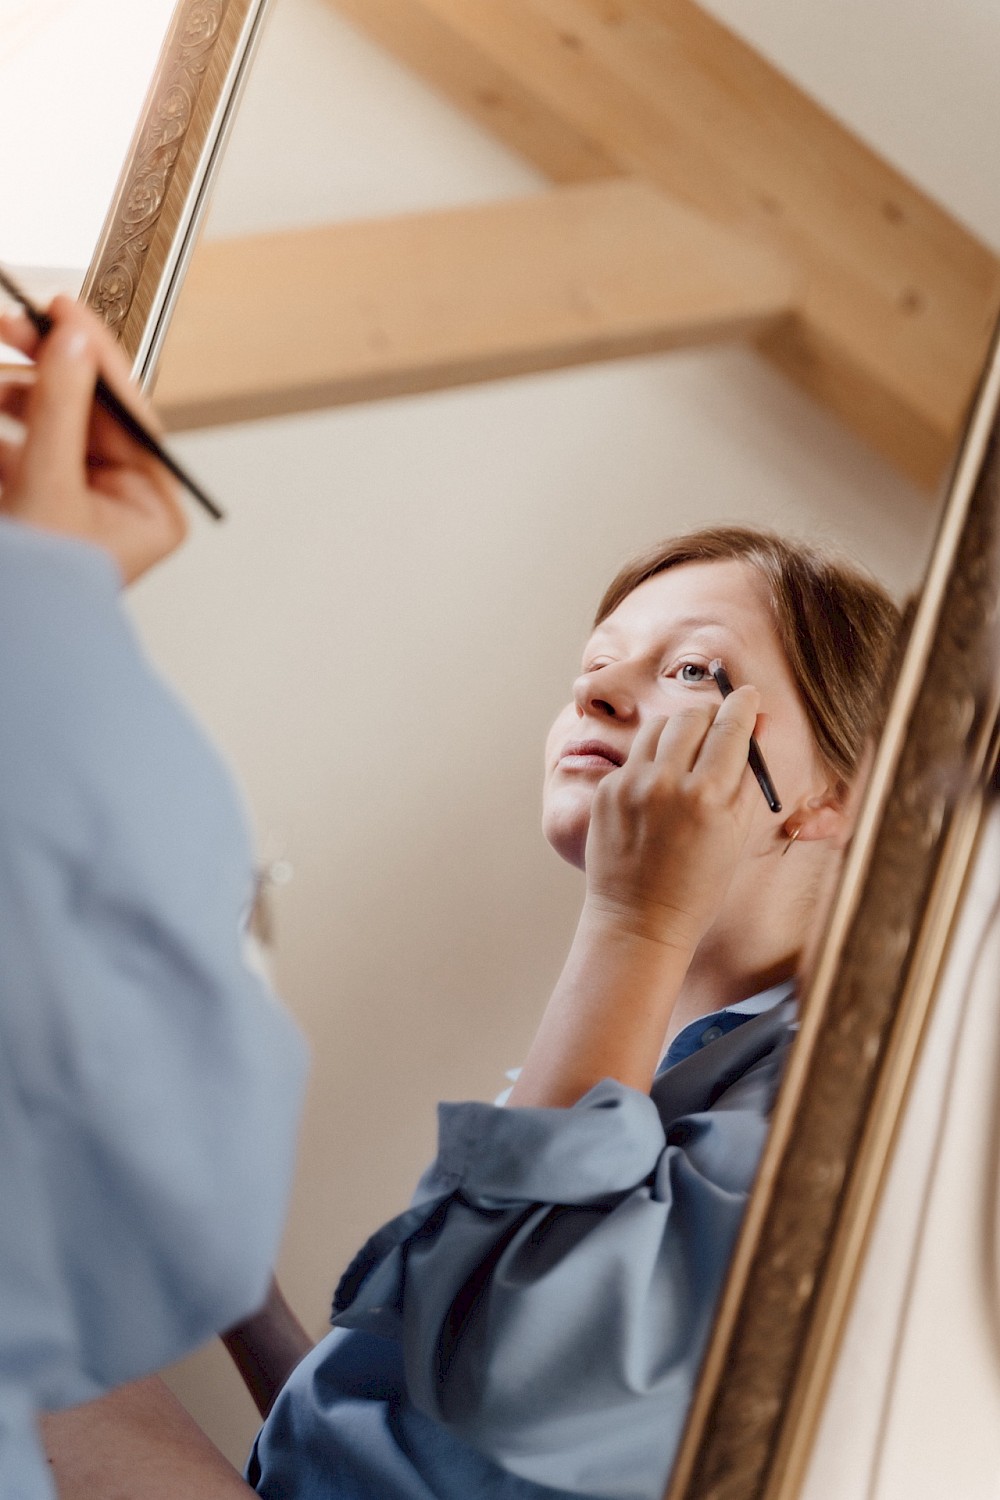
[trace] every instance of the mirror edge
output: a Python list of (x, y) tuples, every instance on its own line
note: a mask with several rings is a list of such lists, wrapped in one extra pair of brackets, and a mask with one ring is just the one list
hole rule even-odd
[(1000, 735), (998, 596), (1000, 585), (1000, 329), (998, 324), (953, 470), (942, 520), (912, 624), (857, 830), (803, 1007), (803, 1017), (668, 1490), (666, 1500), (791, 1500), (798, 1494), (903, 1105), (987, 805)]
[(209, 194), (272, 0), (178, 0), (80, 296), (109, 324), (133, 364), (133, 375), (145, 387), (149, 387), (172, 310), (207, 207)]

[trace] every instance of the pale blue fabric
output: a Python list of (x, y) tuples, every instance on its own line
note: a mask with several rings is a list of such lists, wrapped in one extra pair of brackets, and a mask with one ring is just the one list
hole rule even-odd
[(551, 1500), (555, 1496), (586, 1496), (612, 1500), (661, 1500), (732, 1249), (755, 1173), (794, 1020), (791, 986), (782, 986), (694, 1022), (676, 1038), (648, 1096), (606, 1079), (571, 1109), (526, 1109), (471, 1103), (441, 1105), (439, 1156), (421, 1180), (412, 1208), (373, 1235), (345, 1276), (335, 1297), (335, 1328), (294, 1371), (258, 1437), (246, 1475), (269, 1500)]
[(244, 959), (242, 930), (254, 875), (245, 819), (227, 772), (202, 734), (147, 664), (120, 604), (120, 578), (109, 556), (97, 548), (0, 519), (0, 1493), (4, 1500), (35, 1500), (53, 1492), (34, 1437), (32, 1413), (80, 1402), (169, 1362), (262, 1303), (285, 1213), (305, 1069), (305, 1047), (297, 1030)]

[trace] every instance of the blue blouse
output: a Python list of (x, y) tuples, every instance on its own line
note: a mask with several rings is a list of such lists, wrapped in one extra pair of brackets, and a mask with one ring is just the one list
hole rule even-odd
[(211, 746), (146, 662), (122, 606), (118, 570), (103, 549), (0, 519), (0, 1356), (0, 1492), (5, 1500), (41, 1500), (54, 1494), (35, 1434), (34, 1413), (77, 1403), (170, 1362), (263, 1302), (283, 1222), (305, 1069), (303, 1040), (244, 957), (242, 928), (253, 886), (253, 865), (245, 818), (230, 777)]
[(606, 1079), (570, 1109), (513, 1108), (471, 1103), (441, 1105), (438, 1157), (420, 1181), (412, 1208), (375, 1233), (349, 1268), (335, 1295), (333, 1330), (294, 1370), (258, 1436), (246, 1477), (269, 1500), (539, 1500), (579, 1495), (614, 1500), (661, 1500), (761, 1150), (794, 1019), (791, 985), (783, 985), (693, 1022), (673, 1041), (648, 1096)]

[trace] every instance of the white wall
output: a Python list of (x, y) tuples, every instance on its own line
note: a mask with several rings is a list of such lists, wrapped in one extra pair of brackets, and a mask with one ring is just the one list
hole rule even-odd
[[(277, 898), (279, 986), (314, 1044), (312, 1089), (282, 1269), (288, 1291), (312, 1331), (323, 1331), (332, 1286), (365, 1234), (403, 1206), (434, 1141), (433, 1103), (441, 1097), (491, 1097), (523, 1054), (562, 957), (580, 892), (536, 832), (541, 743), (550, 718), (565, 699), (590, 614), (603, 585), (625, 555), (664, 534), (711, 519), (746, 519), (841, 543), (903, 591), (919, 579), (935, 516), (911, 487), (750, 354), (735, 348), (654, 358), (192, 435), (175, 446), (232, 514), (224, 528), (201, 526), (187, 552), (136, 591), (135, 608), (151, 651), (222, 742), (246, 787), (264, 855), (288, 857), (296, 878)], [(337, 19), (323, 0), (279, 0), (229, 152), (209, 231), (216, 235), (540, 191), (542, 181)], [(253, 1428), (252, 1413), (214, 1351), (187, 1363), (176, 1384), (213, 1435), (237, 1458)], [(820, 0), (783, 0), (767, 9), (768, 33), (794, 32), (818, 84), (836, 93), (852, 75), (857, 38), (821, 30)], [(912, 172), (937, 170), (911, 104), (900, 93), (897, 132), (914, 119)], [(845, 92), (844, 112), (894, 89), (897, 73), (887, 66), (869, 88)], [(869, 0), (865, 15), (903, 14), (902, 0)], [(993, 192), (986, 158), (976, 168), (984, 197)], [(991, 93), (976, 118), (983, 130), (997, 109)], [(818, 28), (808, 35), (797, 18), (808, 11)], [(980, 51), (970, 48), (969, 66), (988, 67)]]

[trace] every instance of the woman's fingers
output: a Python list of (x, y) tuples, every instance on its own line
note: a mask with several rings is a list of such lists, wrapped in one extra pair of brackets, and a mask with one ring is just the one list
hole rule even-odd
[[(57, 298), (49, 310), (52, 328), (40, 339), (17, 319), (4, 319), (0, 332), (34, 360), (35, 382), (32, 387), (0, 387), (0, 412), (7, 430), (0, 432), (0, 472), (3, 510), (18, 519), (104, 546), (118, 564), (124, 580), (129, 583), (172, 552), (183, 539), (187, 529), (178, 486), (163, 465), (134, 441), (95, 399), (100, 376), (148, 424), (155, 425), (140, 393), (130, 386), (127, 361), (95, 314), (67, 298)], [(19, 446), (15, 440), (19, 429), (25, 435)]]
[(677, 772), (686, 773), (694, 769), (707, 735), (712, 725), (716, 709), (694, 706), (682, 709), (670, 716), (663, 732), (660, 736), (656, 754), (657, 763), (664, 767), (672, 766)]
[(760, 695), (754, 687), (745, 685), (737, 689), (719, 706), (710, 729), (705, 735), (695, 769), (698, 777), (737, 790), (740, 785), (747, 766), (750, 739), (754, 732)]
[(23, 416), (26, 391), (22, 391), (18, 401), (4, 399), (4, 392), (0, 386), (0, 436), (10, 441), (22, 441), (24, 436)]
[(0, 315), (0, 341), (28, 356), (33, 357), (41, 338), (27, 317), (24, 313), (8, 312)]
[(651, 763), (656, 756), (659, 740), (668, 721), (665, 716), (651, 718), (642, 724), (634, 737), (626, 761), (626, 765), (633, 768), (643, 763)]
[(37, 360), (39, 379), (31, 389), (25, 405), (25, 424), (27, 429), (21, 461), (23, 482), (39, 493), (80, 482), (85, 465), (98, 362), (85, 330), (73, 321), (58, 324), (43, 341)]
[(636, 734), (629, 752), (627, 764), (632, 767), (653, 762), (662, 767), (671, 767), (681, 773), (692, 770), (714, 714), (703, 707), (679, 710), (670, 716), (655, 717), (644, 722)]
[(738, 790), (747, 761), (750, 737), (754, 733), (759, 697), (756, 689), (747, 684), (711, 708), (700, 706), (682, 709), (667, 717), (659, 717), (646, 721), (637, 732), (626, 764), (634, 769), (643, 764), (655, 764), (659, 770), (681, 776), (692, 774), (701, 782), (717, 782), (728, 790)]
[[(0, 428), (0, 489), (9, 484), (16, 473), (22, 452), (22, 441), (7, 437)], [(2, 509), (2, 500), (0, 500), (0, 509)]]
[[(35, 364), (28, 363), (4, 362), (0, 354), (0, 411), (8, 414), (19, 420), (23, 411), (28, 391), (35, 382), (37, 375)], [(3, 320), (0, 318), (0, 340), (4, 337), (2, 327)]]
[[(93, 349), (100, 372), (106, 383), (125, 404), (157, 435), (162, 434), (162, 426), (152, 407), (133, 384), (129, 362), (114, 336), (99, 317), (91, 309), (67, 296), (57, 296), (46, 311), (56, 328), (71, 326), (77, 328), (85, 335)], [(32, 358), (38, 358), (42, 346), (46, 341), (37, 332), (25, 313), (7, 313), (0, 316), (0, 340)], [(110, 428), (119, 433), (123, 445), (130, 441), (113, 419), (105, 418)]]
[[(37, 362), (24, 368), (28, 374), (12, 373), (6, 383), (0, 370), (0, 410), (22, 422), (29, 422), (31, 384), (37, 379), (48, 344), (71, 330), (86, 342), (101, 378), (130, 409), (156, 434), (163, 430), (151, 407), (131, 381), (130, 364), (110, 331), (91, 309), (65, 296), (55, 297), (47, 311), (53, 325), (51, 333), (41, 338), (25, 314), (0, 315), (0, 338)], [(136, 468), (147, 474), (153, 484), (163, 487), (164, 476), (155, 459), (136, 443), (113, 417), (92, 401), (87, 445), (81, 460), (88, 456), (102, 463)], [(44, 475), (53, 472), (43, 466)]]
[[(100, 372), (106, 383), (120, 400), (157, 436), (162, 435), (162, 426), (151, 405), (134, 384), (130, 364), (120, 345), (103, 321), (89, 308), (66, 297), (56, 297), (48, 311), (57, 324), (70, 324), (81, 329), (86, 335), (95, 352)], [(131, 442), (114, 419), (107, 418), (116, 431), (121, 432), (123, 440)]]

